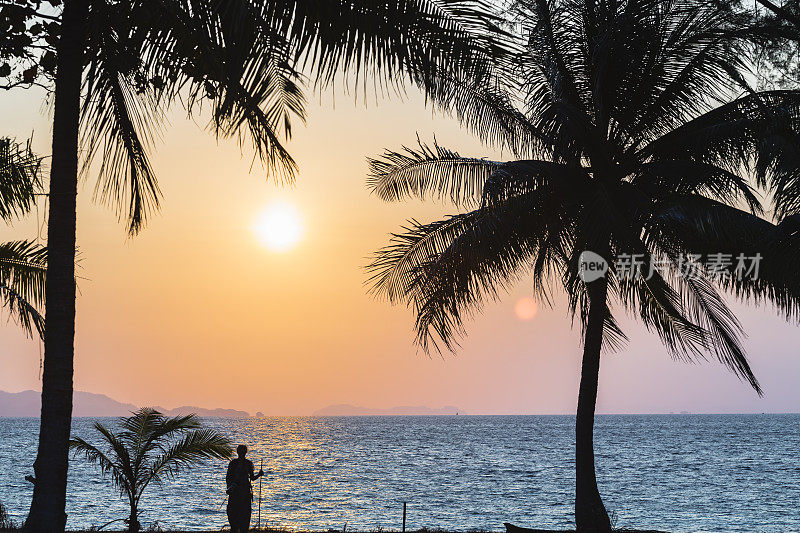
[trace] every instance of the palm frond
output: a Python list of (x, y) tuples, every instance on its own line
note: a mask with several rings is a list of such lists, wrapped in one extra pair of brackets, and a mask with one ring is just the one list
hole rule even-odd
[(511, 44), (510, 35), (499, 26), (503, 21), (494, 14), (495, 9), (489, 2), (462, 0), (407, 0), (400, 2), (374, 2), (370, 0), (353, 0), (346, 2), (334, 0), (320, 0), (312, 4), (295, 0), (280, 0), (262, 4), (262, 18), (269, 26), (277, 29), (291, 41), (296, 54), (315, 70), (319, 81), (326, 83), (333, 80), (337, 72), (351, 71), (357, 80), (362, 73), (380, 79), (389, 84), (396, 83), (397, 74), (403, 72), (413, 78), (426, 77), (433, 68), (448, 66), (454, 72), (475, 72), (494, 68), (493, 61), (501, 59), (506, 46)]
[(558, 199), (558, 204), (566, 204), (575, 205), (585, 200), (585, 191), (592, 187), (588, 170), (582, 168), (543, 160), (516, 160), (500, 164), (484, 185), (482, 199), (483, 205), (498, 205), (516, 196), (536, 191), (542, 194), (549, 194)]
[(517, 51), (512, 34), (501, 27), (507, 25), (490, 2), (467, 0), (408, 0), (384, 3), (361, 0), (346, 2), (327, 0), (312, 5), (294, 0), (267, 3), (264, 17), (286, 31), (287, 37), (304, 61), (316, 74), (318, 82), (330, 83), (341, 70), (352, 73), (357, 85), (362, 74), (377, 80), (383, 86), (402, 87), (406, 78), (422, 90), (427, 100), (445, 112), (455, 114), (459, 121), (487, 142), (510, 149), (514, 153), (529, 153), (537, 135), (515, 105), (508, 87), (514, 79), (509, 68)]
[(621, 351), (630, 339), (628, 337), (618, 324), (611, 310), (607, 305), (603, 331), (603, 347), (611, 352)]
[(544, 0), (524, 0), (516, 3), (524, 30), (525, 50), (517, 59), (522, 80), (525, 106), (524, 111), (533, 130), (549, 143), (548, 152), (554, 162), (564, 162), (575, 164), (588, 155), (585, 151), (590, 137), (602, 134), (594, 128), (590, 99), (587, 89), (588, 74), (581, 64), (581, 37), (584, 33), (581, 24), (582, 17), (578, 3), (563, 3)]
[(800, 111), (800, 91), (769, 91), (751, 94), (717, 108), (664, 135), (643, 148), (638, 156), (643, 160), (651, 158), (662, 159), (693, 160), (713, 165), (737, 174), (743, 168), (754, 171), (760, 185), (767, 187), (774, 199), (776, 213), (779, 218), (789, 215), (800, 208), (800, 202), (796, 193), (800, 188)]
[(385, 151), (379, 159), (369, 159), (369, 176), (367, 181), (368, 189), (384, 201), (397, 201), (410, 197), (424, 198), (433, 192), (438, 198), (447, 198), (458, 206), (466, 205), (473, 206), (479, 203), (484, 184), (493, 172), (499, 168), (502, 163), (483, 159), (462, 157), (459, 153), (443, 147), (434, 141), (432, 146), (427, 145), (418, 140), (419, 149), (403, 147), (403, 151)]
[(126, 219), (129, 233), (133, 235), (141, 230), (148, 216), (159, 207), (160, 192), (155, 174), (150, 163), (148, 152), (153, 142), (160, 134), (165, 108), (153, 86), (140, 81), (144, 75), (137, 56), (138, 50), (128, 41), (131, 35), (123, 33), (124, 26), (109, 28), (102, 22), (109, 17), (117, 17), (127, 21), (128, 13), (119, 13), (109, 3), (93, 3), (93, 19), (104, 19), (93, 25), (94, 31), (91, 35), (90, 48), (96, 53), (91, 59), (84, 81), (85, 96), (81, 110), (82, 145), (86, 148), (82, 171), (87, 172), (98, 154), (100, 161), (99, 175), (95, 188), (95, 198), (113, 206), (120, 217)]
[(163, 478), (172, 478), (180, 472), (207, 459), (229, 459), (234, 452), (229, 439), (210, 429), (194, 429), (184, 435), (181, 439), (164, 449), (163, 453), (158, 456), (149, 467), (145, 475), (146, 482), (140, 487), (140, 494), (150, 482), (160, 483)]
[(581, 92), (578, 63), (579, 57), (575, 48), (577, 33), (581, 31), (575, 17), (578, 13), (571, 9), (569, 5), (545, 0), (519, 1), (516, 7), (520, 11), (527, 36), (525, 63), (526, 83), (529, 109), (537, 109), (539, 103), (559, 102), (580, 111), (585, 111), (585, 100)]
[[(199, 72), (188, 80), (191, 87), (187, 107), (191, 115), (197, 103), (209, 99), (212, 104), (212, 130), (218, 135), (237, 138), (242, 146), (248, 138), (257, 158), (279, 177), (291, 181), (297, 170), (296, 163), (282, 144), (279, 133), (288, 141), (291, 137), (291, 123), (294, 118), (305, 122), (305, 100), (302, 90), (302, 77), (295, 68), (290, 43), (259, 16), (259, 5), (248, 1), (209, 2), (193, 0), (189, 7), (194, 16), (180, 28), (195, 32), (199, 50), (192, 66)], [(198, 19), (205, 22), (198, 27), (194, 21)], [(180, 22), (188, 20), (184, 16)]]
[[(714, 287), (703, 264), (690, 262), (698, 251), (685, 246), (659, 246), (664, 242), (653, 238), (652, 225), (640, 225), (641, 221), (652, 224), (646, 217), (632, 218), (633, 225), (615, 224), (613, 234), (617, 249), (638, 255), (642, 260), (641, 272), (628, 272), (631, 276), (620, 276), (619, 291), (623, 303), (629, 306), (638, 300), (640, 317), (648, 328), (654, 328), (672, 354), (684, 359), (705, 358), (705, 352), (711, 352), (725, 365), (740, 377), (748, 381), (760, 395), (761, 389), (751, 370), (740, 340), (743, 332), (740, 324)], [(707, 198), (691, 195), (683, 195), (681, 205), (724, 205)], [(685, 219), (685, 232), (694, 236), (707, 217)], [(625, 221), (619, 195), (615, 197), (617, 209), (610, 209), (611, 220)], [(667, 270), (662, 273), (653, 266), (657, 258)], [(725, 206), (729, 210), (748, 216), (753, 216), (734, 208)], [(670, 231), (680, 233), (681, 229), (671, 228)], [(626, 187), (621, 187), (619, 191), (626, 191)], [(670, 279), (665, 279), (662, 274), (668, 275)]]
[(32, 241), (23, 241), (0, 242), (0, 284), (11, 288), (35, 306), (44, 306), (44, 294), (47, 260), (47, 248)]
[(464, 126), (487, 144), (508, 150), (513, 154), (520, 157), (536, 157), (551, 153), (554, 142), (543, 129), (533, 124), (520, 109), (520, 102), (513, 89), (499, 83), (496, 79), (485, 76), (457, 76), (448, 67), (443, 67), (420, 83), (425, 87), (427, 99), (441, 112), (454, 116)]
[[(777, 226), (761, 218), (712, 200), (698, 197), (676, 199), (672, 202), (661, 205), (648, 224), (645, 239), (674, 255), (685, 249), (708, 258), (712, 254), (719, 254), (726, 259), (727, 265), (721, 264), (717, 283), (741, 299), (758, 302), (765, 301), (775, 305), (787, 318), (800, 317), (800, 282), (795, 274), (800, 268), (800, 255), (795, 252), (800, 244), (791, 219)], [(740, 258), (760, 258), (758, 275), (755, 279), (737, 272)]]
[(649, 276), (649, 270), (654, 259), (646, 255), (643, 260), (645, 271), (643, 277), (634, 277), (620, 281), (618, 293), (623, 305), (636, 311), (644, 326), (651, 331), (655, 331), (671, 355), (682, 360), (688, 360), (705, 357), (705, 351), (712, 347), (706, 330), (692, 321), (688, 317), (680, 294), (657, 272)]
[(30, 139), (24, 146), (11, 138), (0, 138), (0, 218), (7, 222), (18, 216), (26, 214), (35, 202), (35, 193), (41, 189), (41, 174), (42, 158), (33, 153)]
[(394, 235), (392, 244), (377, 253), (368, 268), (372, 275), (370, 280), (373, 293), (387, 296), (390, 301), (403, 301), (413, 308), (416, 316), (417, 341), (424, 350), (439, 349), (436, 337), (451, 351), (456, 347), (456, 338), (463, 333), (463, 320), (477, 311), (485, 300), (492, 300), (519, 278), (525, 265), (531, 266), (538, 254), (547, 256), (546, 262), (553, 263), (559, 252), (543, 244), (555, 242), (547, 239), (552, 216), (549, 210), (530, 210), (532, 192), (496, 206), (486, 207), (429, 224), (412, 223), (403, 234)]
[(137, 489), (133, 461), (124, 441), (117, 436), (112, 430), (106, 427), (99, 422), (95, 422), (94, 429), (100, 434), (108, 448), (108, 452), (102, 452), (102, 457), (98, 456), (99, 447), (96, 452), (81, 444), (76, 444), (76, 451), (84, 453), (87, 459), (99, 465), (104, 473), (111, 473), (113, 482), (122, 495), (133, 495)]
[(16, 291), (4, 285), (0, 285), (0, 299), (4, 307), (7, 308), (10, 314), (28, 336), (32, 336), (35, 329), (40, 338), (44, 338), (45, 326), (45, 319), (36, 308), (32, 305)]
[[(632, 54), (616, 53), (616, 61), (626, 62), (608, 76), (616, 84), (605, 92), (610, 95), (615, 88), (614, 101), (618, 108), (613, 115), (634, 143), (661, 135), (706, 112), (723, 98), (730, 97), (736, 86), (742, 83), (740, 72), (746, 71), (746, 43), (739, 32), (741, 22), (731, 10), (722, 5), (706, 5), (699, 8), (690, 1), (637, 3), (644, 22), (635, 29), (638, 40)], [(617, 40), (625, 50), (630, 50), (632, 42), (624, 33)], [(627, 74), (620, 77), (618, 69), (622, 70)]]
[(760, 200), (747, 179), (731, 171), (713, 164), (690, 160), (675, 160), (665, 159), (645, 163), (637, 167), (636, 174), (631, 180), (634, 185), (647, 191), (647, 194), (656, 199), (664, 196), (671, 197), (675, 194), (684, 195), (699, 195), (719, 201), (729, 205), (737, 205), (743, 202), (755, 215), (763, 212)]
[(710, 334), (710, 347), (719, 360), (739, 377), (748, 382), (759, 395), (763, 395), (763, 391), (750, 366), (740, 338), (743, 334), (741, 324), (717, 292), (711, 282), (703, 276), (686, 276), (682, 279), (689, 288), (685, 292), (686, 306), (694, 320)]
[(127, 480), (120, 470), (115, 462), (106, 455), (103, 451), (79, 437), (73, 437), (69, 443), (70, 451), (77, 456), (82, 456), (85, 460), (98, 466), (103, 474), (111, 474), (114, 484), (123, 492), (127, 492), (130, 488), (127, 483)]
[(147, 458), (148, 444), (153, 433), (165, 419), (161, 413), (151, 408), (141, 408), (130, 416), (122, 419), (120, 423), (120, 430), (117, 435), (118, 439), (124, 444), (130, 455), (131, 470), (133, 479), (137, 481), (132, 483), (135, 487), (140, 485), (140, 478), (144, 469), (144, 464)]
[(46, 248), (31, 241), (14, 241), (6, 243), (0, 243), (0, 299), (3, 304), (28, 335), (32, 335), (34, 330), (42, 337), (44, 333), (44, 316), (37, 310), (44, 307), (45, 295), (46, 263), (47, 253)]
[(171, 417), (160, 417), (157, 423), (148, 432), (142, 447), (144, 455), (154, 450), (164, 450), (162, 443), (167, 439), (171, 438), (177, 434), (183, 434), (190, 431), (202, 428), (201, 420), (194, 414)]

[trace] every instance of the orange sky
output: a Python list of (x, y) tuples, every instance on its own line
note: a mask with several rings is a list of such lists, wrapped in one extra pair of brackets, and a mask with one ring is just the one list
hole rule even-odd
[[(111, 209), (90, 203), (93, 181), (83, 185), (79, 195), (78, 238), (81, 254), (76, 347), (76, 387), (141, 405), (225, 407), (275, 414), (307, 414), (332, 403), (348, 403), (372, 407), (403, 405), (456, 406), (469, 413), (571, 413), (576, 403), (579, 362), (579, 332), (571, 329), (564, 305), (540, 309), (532, 320), (520, 321), (514, 311), (519, 299), (531, 293), (525, 283), (473, 321), (457, 356), (427, 357), (412, 346), (412, 313), (366, 296), (364, 267), (371, 252), (387, 242), (387, 235), (412, 216), (427, 221), (456, 209), (431, 203), (384, 204), (365, 189), (366, 156), (415, 142), (416, 133), (469, 155), (501, 157), (480, 144), (451, 120), (431, 115), (419, 98), (355, 104), (353, 96), (325, 93), (310, 104), (308, 127), (297, 124), (290, 148), (301, 168), (295, 189), (274, 186), (257, 164), (250, 172), (251, 155), (231, 142), (220, 142), (176, 111), (153, 159), (165, 197), (162, 210), (141, 235), (129, 241)], [(753, 366), (767, 394), (762, 400), (717, 363), (690, 365), (670, 361), (658, 341), (635, 322), (623, 321), (632, 340), (624, 351), (604, 357), (598, 407), (601, 412), (800, 412), (800, 358), (797, 353), (800, 329), (781, 320), (773, 311), (736, 307), (747, 329)], [(50, 131), (40, 91), (3, 93), (0, 104), (4, 125), (0, 134), (24, 138), (35, 130), (35, 146), (42, 154), (49, 151)], [(3, 350), (0, 390), (38, 389), (39, 347), (9, 323), (0, 328)], [(290, 203), (302, 214), (305, 237), (295, 249), (279, 254), (265, 249), (251, 227), (263, 209), (276, 199)], [(3, 239), (36, 237), (35, 215), (0, 234)]]

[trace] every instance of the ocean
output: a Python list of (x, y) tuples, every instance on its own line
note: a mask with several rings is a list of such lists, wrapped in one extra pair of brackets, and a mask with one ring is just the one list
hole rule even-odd
[[(290, 417), (204, 420), (207, 424), (251, 448), (248, 457), (267, 471), (262, 488), (261, 525), (297, 529), (351, 531), (400, 530), (403, 502), (407, 502), (407, 529), (502, 531), (504, 521), (530, 527), (565, 528), (573, 527), (572, 506), (574, 490), (573, 416), (452, 416), (392, 417)], [(800, 532), (800, 415), (600, 415), (596, 421), (596, 462), (600, 490), (616, 528), (644, 527), (676, 532)], [(224, 461), (212, 461), (159, 486), (151, 486), (140, 504), (142, 526), (166, 529), (219, 530), (225, 525)], [(23, 477), (32, 473), (38, 429), (38, 418), (0, 418), (0, 500), (17, 522), (26, 516), (33, 487)], [(75, 458), (71, 461), (67, 508), (69, 529), (88, 529), (128, 515), (125, 502), (95, 467)], [(80, 418), (73, 421), (73, 434), (98, 442), (91, 428), (94, 419)], [(106, 529), (123, 529), (123, 522), (114, 522)], [(253, 506), (253, 526), (258, 516), (257, 500)]]

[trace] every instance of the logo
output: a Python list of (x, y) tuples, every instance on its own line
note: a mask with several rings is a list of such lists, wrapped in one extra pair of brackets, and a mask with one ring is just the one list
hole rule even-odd
[(583, 251), (579, 258), (579, 275), (582, 281), (589, 283), (602, 278), (607, 272), (609, 267), (608, 264), (604, 258), (598, 254), (590, 251)]

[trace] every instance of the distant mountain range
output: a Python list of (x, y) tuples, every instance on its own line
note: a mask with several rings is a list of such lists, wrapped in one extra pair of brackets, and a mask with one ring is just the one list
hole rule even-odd
[(386, 415), (455, 415), (463, 412), (454, 406), (446, 406), (438, 409), (425, 406), (399, 406), (387, 409), (382, 409), (368, 408), (346, 404), (339, 404), (329, 406), (314, 412), (314, 416), (357, 416)]
[[(382, 415), (448, 415), (465, 414), (456, 406), (445, 406), (441, 408), (433, 408), (426, 406), (399, 406), (386, 409), (369, 408), (345, 404), (329, 405), (315, 412), (313, 416), (359, 416)], [(75, 391), (73, 399), (73, 417), (109, 417), (126, 416), (140, 407), (132, 404), (120, 402), (105, 395), (79, 391)], [(40, 417), (41, 392), (28, 390), (16, 393), (0, 391), (0, 417)], [(154, 408), (168, 416), (175, 416), (193, 413), (205, 417), (244, 418), (252, 416), (247, 412), (231, 409), (210, 409), (194, 406), (181, 406), (170, 410), (156, 405)], [(255, 416), (264, 416), (260, 412)]]
[[(75, 391), (73, 399), (73, 417), (126, 416), (139, 408), (132, 404), (119, 402), (105, 395), (79, 391)], [(15, 393), (0, 391), (0, 417), (40, 417), (41, 393), (32, 390)], [(170, 410), (156, 405), (154, 408), (168, 416), (175, 416), (193, 413), (205, 417), (241, 418), (250, 416), (248, 412), (231, 409), (210, 409), (193, 406), (182, 406)]]

